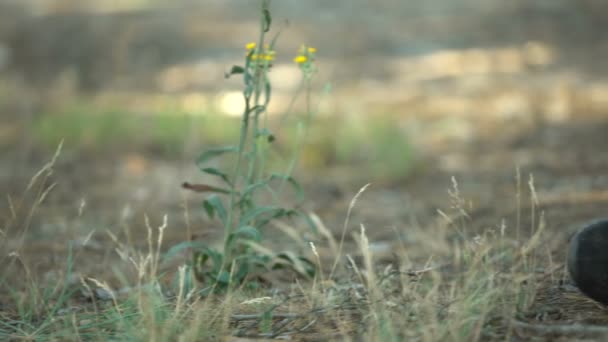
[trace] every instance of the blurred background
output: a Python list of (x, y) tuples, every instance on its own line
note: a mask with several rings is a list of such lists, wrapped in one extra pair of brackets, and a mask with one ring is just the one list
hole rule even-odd
[[(272, 2), (273, 34), (281, 30), (272, 76), (274, 82), (271, 117), (298, 119), (304, 111), (304, 97), (297, 97), (290, 115), (285, 114), (300, 83), (300, 72), (292, 61), (301, 43), (317, 47), (319, 72), (314, 82), (312, 104), (320, 110), (311, 125), (296, 173), (309, 195), (306, 206), (332, 224), (343, 221), (346, 204), (363, 183), (372, 182), (376, 189), (362, 200), (359, 218), (378, 227), (396, 226), (435, 215), (435, 207), (448, 205), (446, 189), (452, 186), (451, 177), (455, 176), (477, 206), (493, 207), (482, 214), (498, 222), (493, 202), (512, 192), (516, 166), (534, 174), (540, 191), (556, 198), (563, 192), (594, 189), (608, 183), (607, 137), (608, 83), (605, 61), (608, 50), (608, 2), (601, 0), (430, 0), (424, 1), (364, 0), (284, 0)], [(0, 194), (21, 195), (33, 175), (52, 157), (60, 141), (65, 141), (49, 182), (56, 184), (31, 224), (31, 243), (51, 238), (76, 241), (94, 231), (141, 224), (144, 213), (169, 213), (177, 241), (184, 238), (183, 203), (192, 202), (191, 222), (214, 233), (199, 207), (202, 196), (183, 193), (181, 182), (206, 182), (193, 161), (204, 149), (236, 140), (242, 103), (240, 78), (224, 79), (224, 72), (244, 59), (244, 44), (258, 38), (258, 1), (220, 0), (0, 0)], [(277, 138), (277, 160), (288, 160), (297, 131), (279, 120), (270, 121)], [(9, 205), (4, 216), (13, 217)], [(37, 249), (55, 248), (47, 243)]]

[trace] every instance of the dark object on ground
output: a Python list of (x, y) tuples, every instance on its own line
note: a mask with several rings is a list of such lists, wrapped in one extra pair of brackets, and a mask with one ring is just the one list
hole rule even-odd
[(604, 304), (608, 304), (608, 220), (600, 220), (584, 227), (571, 238), (570, 243), (567, 263), (569, 272), (571, 277), (579, 289), (586, 295), (595, 300)]
[(192, 184), (187, 182), (183, 182), (182, 184), (182, 188), (185, 189), (201, 193), (206, 192), (210, 192), (225, 193), (229, 195), (230, 191), (216, 187), (204, 184)]

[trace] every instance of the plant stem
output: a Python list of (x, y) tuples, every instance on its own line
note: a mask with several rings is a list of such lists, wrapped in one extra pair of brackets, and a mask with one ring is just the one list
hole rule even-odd
[[(237, 192), (238, 182), (242, 167), (243, 159), (246, 153), (245, 149), (248, 140), (250, 125), (250, 116), (253, 111), (254, 115), (253, 140), (251, 154), (249, 161), (249, 168), (247, 176), (245, 180), (245, 186), (252, 184), (254, 180), (255, 161), (257, 156), (256, 138), (255, 136), (258, 129), (258, 118), (260, 110), (258, 105), (261, 92), (260, 79), (265, 79), (265, 70), (260, 68), (255, 63), (251, 82), (254, 92), (252, 107), (251, 96), (247, 89), (251, 85), (246, 82), (244, 94), (245, 102), (245, 108), (242, 117), (237, 160), (233, 173), (233, 184), (230, 199), (226, 224), (224, 231), (224, 257), (222, 270), (231, 258), (231, 246), (229, 246), (230, 236), (236, 229), (234, 226), (236, 206), (237, 202), (246, 202), (244, 198), (237, 198)], [(261, 8), (260, 34), (259, 41), (258, 50), (263, 52), (264, 46), (264, 10), (268, 8), (269, 0), (263, 0)], [(246, 74), (251, 70), (245, 70)]]

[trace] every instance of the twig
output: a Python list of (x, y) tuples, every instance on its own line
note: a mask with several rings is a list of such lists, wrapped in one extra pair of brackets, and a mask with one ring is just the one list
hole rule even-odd
[(407, 274), (406, 275), (414, 277), (431, 271), (437, 269), (441, 267), (441, 265), (439, 266), (431, 267), (427, 267), (422, 269), (416, 270), (409, 270), (403, 273)]
[(313, 319), (308, 323), (302, 327), (298, 329), (298, 332), (303, 332), (308, 329), (316, 323), (317, 319)]
[(309, 328), (316, 322), (316, 318), (299, 329), (292, 332), (287, 332), (283, 331), (284, 328), (297, 319), (306, 317), (315, 314), (319, 314), (327, 312), (331, 309), (335, 309), (336, 305), (331, 307), (324, 307), (312, 309), (306, 312), (298, 314), (299, 313), (280, 313), (272, 314), (272, 318), (283, 319), (275, 325), (270, 333), (259, 334), (253, 335), (244, 333), (256, 325), (257, 321), (263, 318), (268, 313), (268, 309), (266, 312), (259, 314), (234, 314), (230, 317), (236, 322), (250, 320), (254, 320), (256, 321), (240, 330), (235, 336), (242, 337), (271, 338), (276, 338), (278, 336), (302, 331)]
[[(275, 338), (279, 336), (284, 334), (283, 329), (289, 325), (291, 323), (297, 319), (295, 318), (287, 318), (280, 322), (277, 327), (274, 328), (275, 332), (271, 333), (271, 338)], [(289, 332), (284, 332), (287, 333)]]
[[(259, 319), (265, 316), (265, 312), (260, 314), (234, 314), (230, 317), (236, 321), (243, 321), (248, 320)], [(272, 316), (274, 318), (295, 318), (300, 317), (307, 314), (285, 313), (273, 313)]]
[(583, 336), (604, 337), (608, 336), (608, 327), (589, 325), (574, 324), (570, 325), (558, 325), (532, 324), (523, 322), (516, 320), (512, 320), (512, 325), (515, 329), (530, 333), (544, 335), (548, 334), (574, 336), (572, 335)]

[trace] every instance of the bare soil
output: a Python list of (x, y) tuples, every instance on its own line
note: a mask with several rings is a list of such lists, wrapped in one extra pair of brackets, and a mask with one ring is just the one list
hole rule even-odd
[[(362, 112), (380, 109), (396, 113), (396, 123), (403, 126), (417, 148), (416, 165), (411, 173), (397, 179), (374, 179), (349, 165), (333, 165), (325, 170), (301, 169), (296, 173), (306, 189), (307, 199), (303, 207), (315, 212), (336, 235), (341, 231), (350, 200), (365, 183), (373, 183), (356, 204), (349, 228), (352, 232), (364, 223), (371, 241), (378, 246), (378, 262), (390, 260), (396, 237), (414, 246), (417, 238), (407, 232), (432, 224), (451, 204), (449, 192), (455, 181), (469, 209), (468, 227), (471, 236), (505, 225), (507, 234), (525, 239), (544, 214), (547, 232), (542, 248), (546, 253), (546, 269), (556, 269), (537, 290), (535, 304), (518, 318), (517, 337), (523, 340), (533, 337), (546, 339), (597, 338), (592, 330), (577, 330), (576, 324), (605, 326), (608, 322), (607, 310), (582, 296), (569, 281), (564, 267), (567, 238), (586, 222), (608, 216), (608, 108), (602, 90), (607, 72), (594, 62), (607, 49), (596, 41), (604, 20), (588, 1), (578, 15), (588, 19), (574, 32), (556, 24), (562, 17), (577, 23), (576, 15), (561, 9), (546, 11), (525, 5), (502, 8), (473, 23), (462, 13), (455, 15), (458, 30), (451, 31), (441, 25), (442, 15), (429, 15), (419, 21), (411, 20), (399, 27), (396, 17), (381, 26), (391, 32), (410, 32), (407, 39), (378, 39), (384, 31), (363, 30), (353, 22), (340, 27), (362, 30), (361, 41), (378, 44), (372, 54), (365, 43), (345, 38), (333, 52), (332, 74), (344, 88), (336, 93), (338, 103), (368, 99)], [(155, 154), (116, 151), (108, 155), (77, 154), (66, 147), (45, 186), (57, 183), (33, 215), (28, 214), (36, 202), (36, 188), (23, 195), (30, 179), (52, 155), (46, 150), (27, 145), (27, 125), (5, 149), (0, 164), (0, 191), (6, 199), (0, 213), (11, 225), (3, 253), (17, 252), (43, 285), (55, 283), (71, 246), (75, 248), (75, 274), (105, 279), (119, 287), (120, 281), (107, 265), (124, 268), (106, 231), (113, 231), (120, 240), (137, 248), (147, 248), (145, 214), (156, 227), (166, 213), (169, 221), (164, 247), (189, 239), (193, 233), (212, 244), (222, 237), (218, 223), (207, 219), (200, 207), (202, 196), (184, 191), (180, 183), (202, 179), (188, 155), (178, 160), (158, 159)], [(492, 44), (510, 46), (536, 40), (553, 44), (559, 57), (555, 63), (541, 70), (527, 69), (513, 76), (491, 72), (473, 94), (456, 91), (473, 80), (453, 76), (412, 83), (426, 95), (405, 96), (399, 83), (369, 61), (387, 60), (404, 52), (396, 50), (423, 37), (442, 46), (454, 40), (454, 32), (469, 32), (462, 47), (492, 48)], [(89, 17), (78, 15), (65, 22), (53, 17), (20, 27), (10, 35), (23, 43), (20, 52), (35, 59), (19, 59), (42, 67), (24, 75), (24, 79), (50, 78), (65, 68), (49, 65), (49, 77), (31, 49), (42, 44), (25, 38), (50, 25), (82, 25)], [(105, 71), (131, 67), (131, 50), (125, 48), (121, 66), (102, 59), (86, 64), (79, 58), (83, 72), (79, 75), (83, 88), (96, 89), (105, 86)], [(202, 37), (194, 29), (188, 39), (171, 39), (172, 35), (183, 37), (184, 31), (169, 29), (171, 21), (157, 16), (157, 30), (170, 33), (167, 42), (178, 45), (174, 50), (196, 51), (192, 42)], [(491, 105), (506, 93), (527, 96), (531, 105), (525, 110), (496, 114)], [(222, 31), (241, 36), (252, 27), (245, 24), (228, 27), (214, 26), (215, 31), (203, 34), (214, 48), (222, 44)], [(447, 98), (465, 99), (476, 112), (454, 114), (461, 102), (450, 102), (445, 113), (433, 106)], [(15, 123), (25, 105), (4, 100), (0, 106), (7, 114), (3, 120)], [(125, 25), (130, 16), (96, 18), (101, 32)], [(566, 98), (567, 109), (554, 116), (548, 105)], [(170, 53), (148, 62), (163, 65), (181, 61)], [(382, 97), (361, 90), (366, 80), (376, 84)], [(151, 23), (140, 19), (151, 13), (140, 13), (131, 27), (132, 31)], [(20, 266), (12, 262), (16, 282), (23, 276)], [(355, 253), (354, 241), (347, 234), (347, 247)], [(553, 88), (566, 90), (553, 98), (548, 95)], [(32, 103), (40, 101), (38, 90), (32, 93)], [(227, 52), (241, 48), (233, 40)], [(0, 311), (12, 311), (0, 299)], [(405, 51), (408, 56), (425, 53), (421, 51)], [(12, 73), (28, 66), (13, 65)], [(343, 6), (327, 15), (340, 15)], [(516, 29), (524, 26), (529, 29), (530, 35)], [(324, 41), (329, 52), (334, 42)], [(220, 58), (227, 51), (213, 50)], [(286, 241), (279, 238), (272, 243), (280, 245)], [(309, 37), (322, 36), (314, 29)], [(117, 40), (107, 40), (106, 45), (118, 44)], [(48, 51), (66, 52), (56, 46)], [(320, 27), (332, 20), (320, 19)], [(184, 20), (196, 21), (194, 13)], [(133, 33), (135, 41), (146, 38)], [(298, 27), (296, 36), (307, 32)], [(83, 36), (98, 31), (80, 31)], [(440, 128), (449, 119), (448, 130)], [(98, 47), (83, 52), (94, 54)], [(499, 17), (501, 25), (492, 26)], [(146, 74), (144, 80), (155, 78)]]

